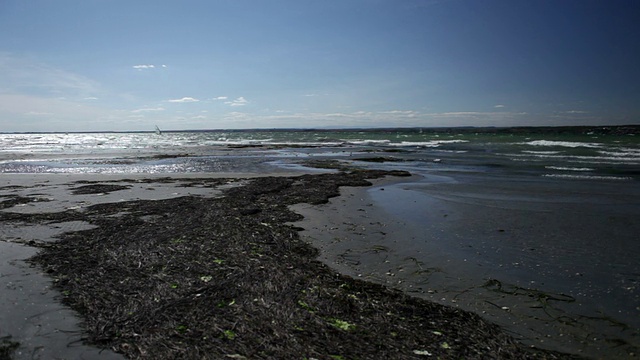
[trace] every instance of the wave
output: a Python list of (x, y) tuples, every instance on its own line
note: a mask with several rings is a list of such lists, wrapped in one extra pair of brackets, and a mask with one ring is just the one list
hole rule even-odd
[(566, 179), (583, 180), (607, 180), (622, 181), (633, 180), (633, 178), (629, 177), (605, 176), (585, 175), (563, 174), (544, 174), (543, 177), (560, 178)]
[(573, 142), (569, 141), (537, 140), (531, 141), (519, 144), (535, 146), (543, 146), (564, 147), (575, 148), (579, 147), (594, 148), (599, 148), (603, 145), (599, 143)]
[(593, 171), (596, 169), (584, 167), (580, 168), (572, 167), (552, 166), (545, 166), (546, 169), (556, 170), (565, 171)]
[(560, 153), (560, 151), (536, 151), (528, 150), (524, 150), (521, 152), (529, 154), (542, 155), (552, 155)]
[(514, 161), (527, 161), (533, 159), (554, 159), (579, 163), (608, 163), (613, 162), (627, 164), (635, 164), (640, 163), (640, 157), (636, 156), (631, 157), (613, 156), (596, 156), (574, 155), (539, 154), (518, 154), (511, 153), (507, 154), (500, 154), (509, 157)]
[(624, 148), (623, 148), (619, 150), (621, 151), (598, 151), (599, 154), (619, 157), (640, 157), (640, 149)]
[(458, 139), (454, 140), (434, 140), (422, 142), (409, 142), (403, 141), (399, 143), (390, 143), (389, 146), (412, 147), (428, 147), (432, 148), (434, 147), (438, 147), (444, 144), (465, 143), (470, 142), (467, 140), (461, 140)]
[(365, 139), (363, 140), (342, 140), (346, 143), (352, 145), (387, 145), (391, 143), (391, 141), (389, 140), (381, 140)]

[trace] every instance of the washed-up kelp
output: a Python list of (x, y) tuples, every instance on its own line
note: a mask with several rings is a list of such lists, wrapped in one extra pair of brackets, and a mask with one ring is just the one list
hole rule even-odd
[(318, 251), (300, 239), (297, 229), (288, 223), (301, 218), (287, 207), (296, 203), (321, 204), (338, 195), (340, 186), (370, 186), (366, 179), (407, 173), (376, 171), (355, 171), (293, 177), (267, 177), (248, 180), (243, 185), (226, 189), (221, 197), (207, 198), (190, 196), (158, 201), (135, 201), (95, 205), (75, 216), (96, 225), (95, 229), (65, 234), (60, 241), (47, 245), (32, 260), (53, 277), (65, 303), (83, 315), (89, 343), (116, 350), (130, 358), (167, 359), (186, 358), (304, 359), (517, 358), (566, 358), (565, 355), (527, 348), (476, 315), (408, 296), (400, 292), (338, 274), (315, 259)]

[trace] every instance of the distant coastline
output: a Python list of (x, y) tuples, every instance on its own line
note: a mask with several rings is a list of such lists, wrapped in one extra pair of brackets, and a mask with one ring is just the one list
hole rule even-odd
[[(640, 133), (640, 125), (629, 124), (627, 125), (607, 125), (595, 126), (591, 125), (571, 126), (524, 126), (502, 127), (477, 127), (471, 126), (449, 127), (372, 127), (318, 128), (258, 128), (236, 129), (206, 129), (162, 130), (163, 133), (206, 132), (230, 132), (234, 133), (253, 132), (332, 132), (336, 131), (345, 132), (377, 132), (412, 131), (430, 134), (473, 133), (494, 134), (516, 134), (529, 133), (583, 134), (590, 135), (594, 134), (633, 135)], [(155, 129), (150, 130), (96, 131), (45, 131), (41, 132), (33, 131), (0, 131), (0, 134), (57, 134), (118, 133), (155, 133)]]

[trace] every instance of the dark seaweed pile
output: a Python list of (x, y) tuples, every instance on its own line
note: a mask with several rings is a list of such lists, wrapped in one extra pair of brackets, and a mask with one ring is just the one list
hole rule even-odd
[(6, 336), (4, 337), (0, 337), (0, 360), (9, 360), (11, 359), (13, 354), (20, 344), (18, 342), (12, 341), (11, 337), (10, 336)]
[[(56, 219), (81, 219), (99, 226), (95, 229), (65, 234), (59, 242), (44, 244), (41, 252), (31, 260), (53, 277), (67, 304), (83, 315), (89, 343), (112, 349), (134, 359), (220, 358), (253, 359), (311, 359), (546, 358), (568, 358), (564, 355), (526, 348), (504, 333), (496, 326), (485, 322), (477, 315), (414, 298), (397, 291), (337, 274), (315, 259), (318, 251), (301, 240), (295, 227), (287, 224), (301, 217), (288, 209), (288, 205), (302, 202), (320, 204), (339, 194), (339, 186), (368, 186), (367, 179), (407, 173), (376, 171), (356, 171), (331, 174), (255, 178), (241, 186), (230, 188), (219, 198), (184, 197), (155, 201), (136, 201), (94, 205), (86, 211), (61, 214)], [(200, 178), (198, 185), (206, 185), (209, 180)], [(34, 216), (33, 221), (48, 221)], [(211, 179), (218, 185), (221, 179)]]
[(115, 191), (124, 190), (130, 188), (130, 186), (123, 185), (105, 184), (92, 184), (86, 185), (76, 187), (72, 189), (72, 194), (76, 195), (95, 194), (106, 193)]

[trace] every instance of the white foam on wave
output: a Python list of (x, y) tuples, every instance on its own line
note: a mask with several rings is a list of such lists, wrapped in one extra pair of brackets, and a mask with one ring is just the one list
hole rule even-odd
[(553, 166), (545, 166), (546, 169), (556, 170), (565, 171), (594, 171), (594, 169), (592, 168), (583, 167), (579, 168), (575, 167), (571, 167)]
[(386, 145), (390, 144), (390, 140), (380, 140), (367, 139), (363, 140), (342, 140), (349, 144), (354, 145)]
[(447, 150), (443, 149), (441, 150), (437, 150), (438, 152), (443, 153), (448, 153), (461, 154), (468, 153), (468, 151), (466, 150)]
[(268, 145), (280, 146), (286, 146), (307, 147), (339, 147), (344, 145), (344, 143), (342, 142), (271, 142), (273, 143), (268, 143)]
[(585, 180), (610, 180), (621, 181), (632, 180), (632, 178), (630, 177), (603, 176), (584, 175), (563, 174), (544, 174), (543, 177), (560, 178), (566, 179)]
[(627, 148), (623, 148), (619, 150), (621, 151), (598, 151), (599, 154), (617, 157), (640, 157), (640, 149)]
[(524, 150), (521, 152), (529, 154), (542, 155), (551, 155), (561, 153), (558, 151), (536, 151), (528, 150)]
[(394, 146), (409, 147), (407, 146), (420, 147), (438, 147), (444, 144), (465, 143), (470, 142), (467, 140), (463, 140), (456, 139), (452, 140), (434, 140), (423, 142), (409, 142), (403, 141), (399, 143), (392, 143), (388, 145)]
[(612, 156), (585, 156), (567, 155), (545, 154), (516, 154), (511, 153), (502, 155), (510, 157), (512, 161), (535, 161), (543, 159), (557, 159), (575, 163), (587, 163), (598, 164), (603, 163), (607, 164), (614, 163), (635, 164), (640, 162), (640, 157), (636, 156), (632, 157)]
[(548, 146), (576, 148), (578, 147), (595, 148), (599, 148), (603, 145), (599, 143), (573, 142), (567, 141), (539, 140), (534, 140), (536, 141), (531, 141), (520, 144), (535, 146)]
[[(342, 142), (296, 142), (292, 141), (288, 142), (277, 141), (273, 141), (273, 139), (257, 140), (240, 140), (228, 139), (223, 141), (219, 140), (214, 140), (205, 142), (204, 145), (209, 146), (285, 146), (308, 147), (337, 147), (345, 144)], [(195, 144), (197, 146), (203, 144)]]

